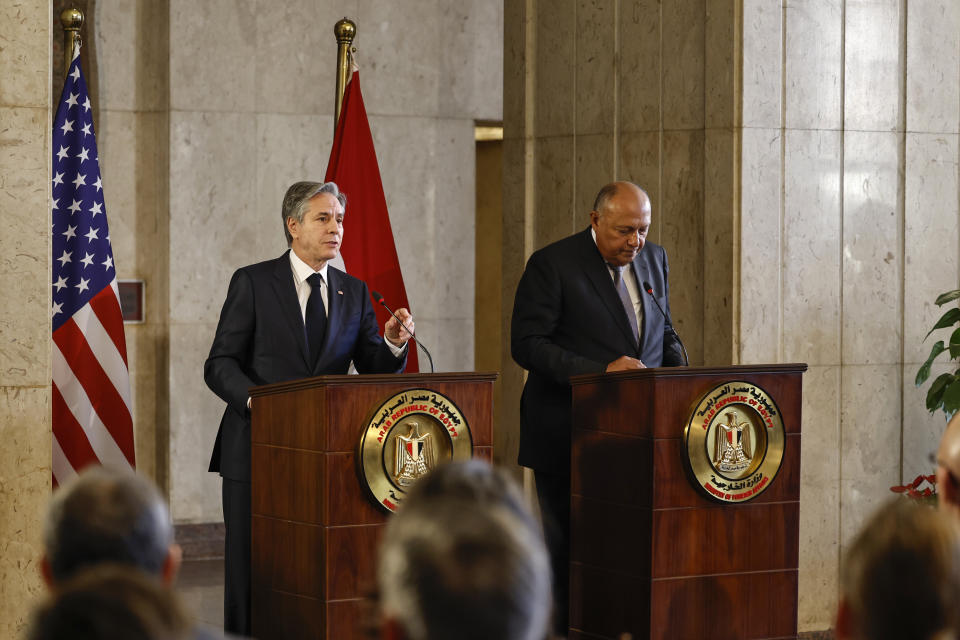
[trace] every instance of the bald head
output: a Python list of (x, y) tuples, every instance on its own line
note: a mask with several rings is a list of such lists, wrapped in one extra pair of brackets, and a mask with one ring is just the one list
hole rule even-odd
[(632, 262), (643, 248), (652, 219), (650, 199), (639, 186), (629, 182), (614, 182), (603, 187), (596, 197), (594, 209), (590, 214), (591, 223), (596, 239), (597, 247), (606, 262), (614, 266), (624, 266)]

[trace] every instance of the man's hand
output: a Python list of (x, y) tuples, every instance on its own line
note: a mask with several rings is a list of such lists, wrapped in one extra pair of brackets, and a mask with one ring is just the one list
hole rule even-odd
[[(405, 308), (401, 308), (396, 311), (397, 318), (391, 316), (387, 321), (384, 327), (384, 337), (397, 347), (403, 346), (410, 338), (412, 334), (407, 330), (415, 331), (415, 326), (411, 313)], [(397, 317), (401, 320), (403, 325), (398, 322)]]
[(606, 372), (622, 371), (640, 369), (647, 367), (639, 360), (628, 356), (622, 356), (614, 361), (609, 363), (606, 368)]

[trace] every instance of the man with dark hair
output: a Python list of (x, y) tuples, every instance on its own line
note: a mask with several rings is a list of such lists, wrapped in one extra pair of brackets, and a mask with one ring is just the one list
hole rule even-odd
[(290, 249), (278, 258), (238, 269), (231, 280), (211, 349), (204, 367), (204, 378), (209, 388), (227, 403), (218, 431), (209, 470), (223, 476), (223, 507), (226, 532), (224, 610), (225, 628), (232, 633), (250, 634), (250, 499), (251, 426), (249, 389), (254, 386), (327, 374), (346, 374), (351, 361), (360, 373), (401, 373), (406, 363), (406, 343), (415, 325), (407, 309), (396, 310), (402, 323), (390, 317), (380, 338), (367, 284), (329, 265), (339, 252), (342, 240), (346, 198), (334, 183), (297, 182), (286, 191), (281, 210), (284, 232)]
[(555, 577), (556, 632), (567, 634), (568, 560), (570, 504), (571, 376), (651, 367), (683, 365), (684, 359), (678, 339), (672, 329), (668, 296), (668, 264), (664, 249), (646, 240), (652, 219), (650, 199), (642, 189), (627, 181), (605, 185), (597, 195), (588, 228), (536, 251), (529, 259), (516, 293), (510, 332), (513, 359), (529, 373), (522, 395), (519, 464), (534, 469), (538, 499), (543, 514)]
[(905, 638), (920, 640), (944, 640), (960, 638), (960, 521), (948, 514), (916, 504), (904, 498), (897, 498), (882, 507), (867, 523), (846, 554), (841, 571), (841, 591), (836, 623), (837, 640), (901, 640)]
[(173, 530), (165, 502), (153, 484), (134, 472), (91, 466), (55, 492), (47, 513), (44, 536), (45, 549), (41, 567), (45, 581), (53, 588), (86, 568), (108, 564), (119, 564), (133, 567), (158, 578), (167, 585), (171, 585), (179, 568), (182, 554), (180, 548), (174, 541)]
[(442, 465), (417, 484), (387, 526), (378, 567), (382, 637), (388, 640), (441, 640), (454, 637), (460, 640), (543, 640), (547, 631), (550, 606), (550, 581), (549, 560), (538, 525), (524, 505), (521, 495), (509, 478), (480, 461)]

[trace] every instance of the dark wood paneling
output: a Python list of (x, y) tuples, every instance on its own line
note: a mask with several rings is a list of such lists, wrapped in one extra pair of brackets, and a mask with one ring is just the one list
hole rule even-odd
[(799, 502), (766, 504), (722, 505), (708, 509), (690, 509), (658, 510), (653, 512), (652, 578), (661, 578), (707, 574), (795, 569), (798, 565)]
[(651, 546), (651, 511), (646, 508), (631, 508), (611, 503), (573, 496), (571, 506), (571, 535), (570, 560), (599, 568), (628, 574), (639, 577), (649, 577), (651, 566), (650, 550)]
[(326, 529), (326, 550), (327, 591), (329, 600), (336, 600), (358, 598), (372, 591), (375, 584), (375, 573), (377, 561), (377, 550), (385, 525), (364, 525), (366, 526), (332, 527)]
[(324, 548), (325, 529), (321, 527), (256, 516), (252, 518), (251, 534), (252, 558), (251, 582), (263, 589), (281, 591), (321, 599), (325, 598), (323, 566), (318, 562), (304, 565), (304, 559), (321, 559)]
[[(688, 507), (707, 508), (719, 504), (705, 496), (693, 485), (685, 463), (685, 446), (682, 440), (675, 439), (663, 440), (654, 440), (653, 448), (657, 490), (654, 499), (654, 508), (669, 508)], [(770, 502), (799, 501), (800, 446), (801, 438), (800, 434), (792, 434), (787, 436), (781, 468), (775, 479), (765, 491), (753, 500), (751, 504)]]
[(348, 636), (327, 636), (324, 615), (324, 603), (317, 599), (286, 593), (260, 590), (253, 593), (254, 615), (252, 621), (252, 636), (261, 640), (300, 640), (306, 638), (313, 640), (324, 640), (328, 638), (344, 638)]
[(638, 640), (648, 637), (650, 610), (650, 580), (595, 568), (577, 563), (571, 563), (570, 602), (570, 627), (591, 637), (619, 638), (621, 633), (629, 633)]
[(652, 440), (586, 430), (574, 429), (571, 465), (571, 494), (637, 507), (650, 507), (651, 495), (654, 469), (652, 463)]
[(371, 619), (371, 607), (369, 602), (361, 599), (326, 603), (327, 621), (326, 627), (327, 631), (326, 638), (330, 640), (358, 640), (369, 637), (365, 632), (371, 625), (375, 625), (376, 621)]
[(324, 455), (320, 452), (283, 448), (253, 444), (251, 454), (252, 471), (260, 481), (251, 486), (252, 514), (318, 524), (322, 524), (324, 495), (325, 467)]
[(654, 640), (735, 640), (767, 638), (787, 638), (796, 636), (796, 609), (794, 602), (797, 585), (797, 571), (716, 576), (656, 581), (652, 582), (650, 638)]
[(327, 426), (326, 411), (322, 389), (308, 389), (296, 394), (265, 396), (257, 396), (252, 389), (252, 416), (251, 439), (253, 444), (263, 444), (312, 450), (322, 450)]
[(353, 452), (343, 453), (326, 453), (327, 483), (329, 490), (327, 495), (328, 507), (325, 523), (330, 526), (339, 526), (365, 524), (378, 524), (384, 522), (387, 514), (375, 504), (358, 478), (356, 466), (356, 457)]

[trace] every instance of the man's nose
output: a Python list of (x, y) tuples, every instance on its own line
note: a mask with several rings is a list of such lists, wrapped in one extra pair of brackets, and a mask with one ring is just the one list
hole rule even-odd
[(642, 241), (641, 241), (639, 232), (635, 232), (629, 236), (628, 242), (631, 247), (639, 247)]

